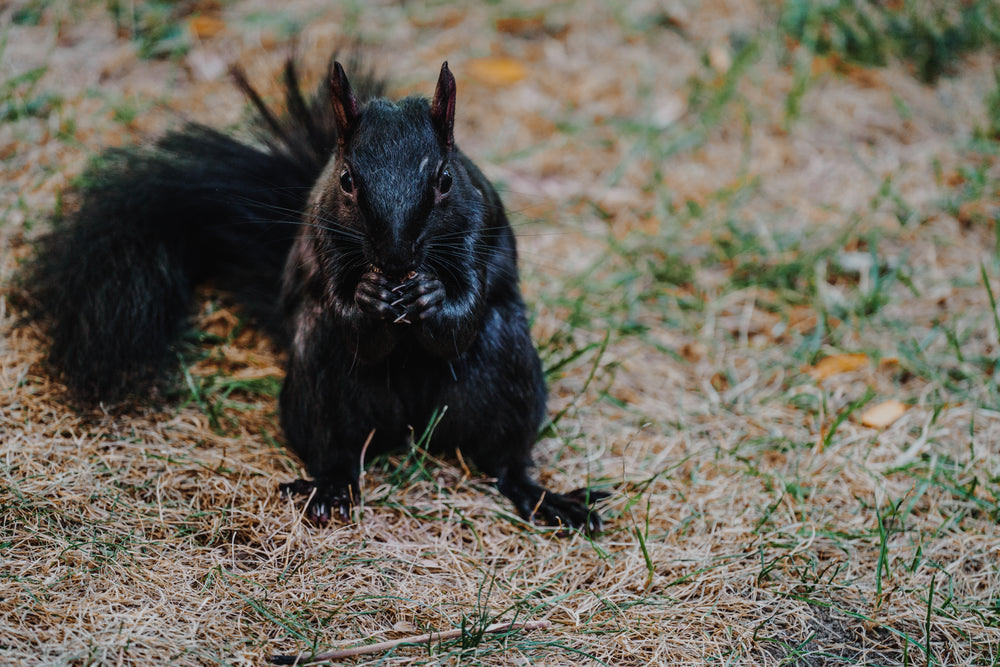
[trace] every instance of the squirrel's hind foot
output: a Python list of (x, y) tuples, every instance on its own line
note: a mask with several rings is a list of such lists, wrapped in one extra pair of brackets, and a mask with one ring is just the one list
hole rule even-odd
[(588, 535), (595, 535), (603, 530), (603, 522), (595, 504), (610, 496), (607, 492), (593, 490), (586, 488), (577, 489), (566, 494), (559, 494), (548, 490), (538, 484), (525, 475), (498, 479), (497, 486), (501, 493), (510, 499), (522, 517), (533, 522), (538, 521), (550, 526), (581, 530)]
[(327, 485), (322, 485), (312, 480), (298, 479), (292, 482), (279, 484), (279, 491), (284, 497), (307, 496), (306, 516), (313, 522), (322, 526), (328, 524), (334, 517), (340, 523), (346, 524), (351, 523), (351, 513), (354, 503), (354, 495), (352, 487), (337, 488)]

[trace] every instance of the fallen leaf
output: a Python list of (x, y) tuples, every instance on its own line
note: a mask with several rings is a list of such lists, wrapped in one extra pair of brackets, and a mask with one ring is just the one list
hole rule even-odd
[(846, 74), (850, 80), (861, 88), (876, 89), (883, 89), (886, 87), (880, 71), (864, 67), (850, 66), (847, 70)]
[(798, 333), (804, 334), (814, 329), (819, 322), (819, 318), (813, 307), (801, 305), (795, 306), (788, 311), (788, 328)]
[(689, 342), (681, 346), (680, 351), (681, 356), (689, 362), (699, 362), (707, 353), (707, 348), (702, 342)]
[(470, 76), (485, 84), (492, 86), (502, 86), (509, 85), (521, 80), (527, 76), (527, 70), (521, 62), (515, 59), (507, 57), (489, 57), (470, 60), (467, 64), (465, 69)]
[(626, 405), (633, 405), (639, 403), (642, 399), (641, 395), (630, 387), (614, 385), (609, 391), (611, 396)]
[(880, 358), (879, 365), (879, 369), (894, 369), (899, 367), (900, 361), (898, 357), (894, 356)]
[(711, 386), (718, 392), (722, 392), (729, 388), (730, 384), (726, 376), (720, 372), (717, 372), (711, 377), (710, 382)]
[(541, 139), (547, 138), (552, 136), (558, 132), (558, 127), (553, 121), (538, 113), (530, 113), (522, 117), (522, 121), (529, 130), (537, 137)]
[(464, 19), (467, 11), (451, 8), (442, 11), (437, 11), (427, 16), (411, 16), (410, 21), (415, 27), (424, 29), (431, 28), (445, 29), (454, 27), (460, 24)]
[(967, 181), (966, 175), (959, 171), (953, 171), (944, 176), (944, 183), (949, 187), (958, 187), (965, 184)]
[(656, 19), (661, 25), (679, 30), (685, 30), (691, 24), (691, 11), (679, 2), (673, 2), (662, 8)]
[(199, 38), (211, 38), (223, 30), (226, 26), (225, 22), (220, 19), (208, 16), (197, 16), (189, 19), (189, 29)]
[(890, 425), (894, 422), (907, 411), (908, 406), (897, 399), (891, 399), (872, 407), (865, 411), (861, 416), (861, 424), (871, 428), (884, 428)]
[(529, 36), (538, 34), (544, 31), (544, 16), (540, 14), (537, 15), (501, 18), (497, 19), (495, 24), (498, 32), (523, 36)]
[(816, 380), (823, 380), (836, 375), (855, 371), (865, 367), (868, 363), (868, 356), (862, 353), (850, 353), (833, 355), (825, 358), (820, 361), (807, 372)]
[(969, 225), (988, 220), (996, 216), (996, 207), (990, 201), (974, 201), (966, 202), (960, 205), (956, 217), (958, 221), (965, 225)]

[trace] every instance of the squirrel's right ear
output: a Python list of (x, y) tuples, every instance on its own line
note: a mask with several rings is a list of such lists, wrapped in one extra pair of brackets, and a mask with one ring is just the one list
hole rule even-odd
[(358, 108), (357, 101), (342, 65), (338, 62), (334, 62), (330, 77), (331, 91), (331, 97), (337, 128), (339, 146), (342, 150), (355, 128), (358, 116)]

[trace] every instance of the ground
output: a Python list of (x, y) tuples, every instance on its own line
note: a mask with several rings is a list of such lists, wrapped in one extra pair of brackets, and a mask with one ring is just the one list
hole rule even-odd
[[(14, 664), (262, 664), (270, 655), (317, 651), (460, 628), (459, 639), (357, 658), (362, 664), (976, 664), (1000, 663), (1000, 403), (998, 355), (1000, 90), (995, 43), (976, 44), (929, 73), (913, 53), (889, 52), (883, 64), (867, 62), (815, 11), (800, 31), (793, 18), (809, 2), (354, 3), (250, 0), (126, 3), (15, 0), (0, 7), (0, 239), (0, 332), (0, 662)], [(459, 83), (456, 140), (500, 188), (518, 232), (523, 286), (550, 384), (552, 421), (535, 450), (541, 479), (556, 490), (589, 485), (608, 491), (605, 533), (591, 538), (525, 524), (483, 476), (456, 459), (437, 460), (419, 451), (373, 462), (363, 479), (363, 503), (352, 525), (317, 528), (274, 490), (301, 471), (300, 463), (282, 448), (275, 407), (282, 357), (220, 294), (205, 292), (176, 387), (128, 409), (76, 409), (44, 364), (44, 339), (35, 325), (20, 326), (16, 273), (38, 235), (74, 203), (72, 186), (89, 161), (107, 146), (138, 144), (189, 119), (245, 135), (248, 106), (228, 80), (227, 66), (239, 62), (267, 91), (290, 54), (315, 82), (334, 48), (357, 49), (391, 79), (397, 94), (431, 93), (441, 61), (447, 60)], [(547, 628), (484, 636), (486, 624), (546, 619)], [(884, 3), (888, 13), (920, 3)]]

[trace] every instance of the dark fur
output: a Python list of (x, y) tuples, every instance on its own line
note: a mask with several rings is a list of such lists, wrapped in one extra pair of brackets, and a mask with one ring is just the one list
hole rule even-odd
[(548, 492), (529, 477), (530, 453), (545, 412), (546, 394), (540, 362), (533, 347), (518, 286), (514, 237), (498, 195), (476, 166), (454, 145), (455, 83), (444, 65), (433, 102), (411, 97), (395, 103), (379, 98), (383, 84), (371, 76), (360, 78), (360, 105), (339, 63), (311, 103), (303, 100), (292, 65), (285, 68), (287, 114), (275, 117), (238, 71), (234, 76), (258, 110), (264, 147), (248, 146), (203, 125), (189, 125), (144, 150), (112, 150), (87, 175), (80, 209), (42, 241), (25, 277), (37, 318), (46, 323), (51, 337), (50, 361), (80, 398), (113, 401), (142, 390), (168, 366), (171, 350), (190, 313), (193, 286), (208, 279), (234, 291), (244, 305), (290, 352), (281, 400), (281, 421), (288, 443), (315, 479), (282, 486), (287, 493), (311, 493), (310, 515), (322, 522), (335, 513), (346, 519), (356, 493), (363, 446), (371, 434), (367, 456), (404, 447), (412, 432), (422, 433), (436, 412), (445, 409), (430, 441), (438, 449), (458, 447), (491, 477), (523, 516), (595, 531), (601, 521), (589, 504), (597, 497), (582, 490), (565, 496)]

